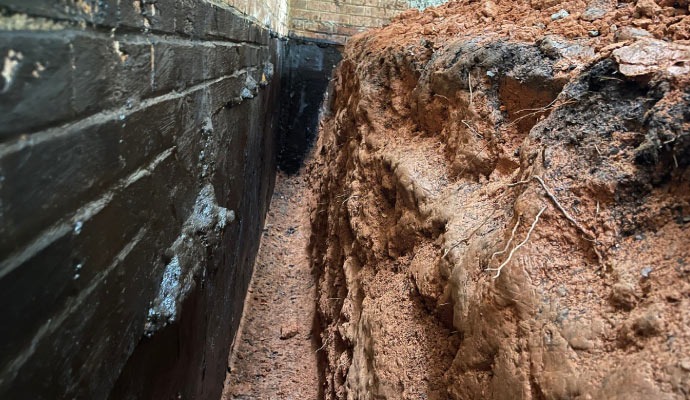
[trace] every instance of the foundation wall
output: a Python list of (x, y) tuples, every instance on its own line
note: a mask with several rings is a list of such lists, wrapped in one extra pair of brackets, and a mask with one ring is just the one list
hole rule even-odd
[[(277, 111), (284, 42), (262, 24), (227, 5), (196, 0), (120, 1), (3, 1), (0, 7), (0, 307), (4, 321), (0, 334), (0, 398), (154, 398), (219, 399), (226, 371), (228, 351), (239, 320), (275, 176)], [(275, 26), (286, 24), (284, 8)]]

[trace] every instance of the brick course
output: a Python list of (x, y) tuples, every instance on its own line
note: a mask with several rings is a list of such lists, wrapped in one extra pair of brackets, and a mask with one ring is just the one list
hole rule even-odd
[(218, 0), (235, 8), (241, 12), (249, 16), (260, 24), (264, 25), (280, 35), (285, 36), (288, 34), (289, 26), (289, 0)]
[(318, 39), (340, 43), (344, 43), (349, 36), (371, 28), (382, 26), (389, 22), (391, 18), (412, 7), (425, 7), (443, 2), (439, 0), (386, 0), (291, 0), (290, 7), (290, 35), (296, 37)]

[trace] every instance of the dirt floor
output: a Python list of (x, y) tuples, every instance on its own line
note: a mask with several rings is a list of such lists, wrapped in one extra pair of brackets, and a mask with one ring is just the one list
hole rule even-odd
[(279, 173), (277, 180), (246, 301), (242, 321), (231, 352), (223, 399), (228, 400), (236, 399), (295, 400), (318, 398), (319, 380), (317, 373), (316, 354), (317, 346), (312, 331), (315, 313), (315, 279), (311, 272), (307, 249), (310, 229), (309, 220), (309, 208), (314, 205), (309, 199), (310, 193), (302, 175), (288, 176)]

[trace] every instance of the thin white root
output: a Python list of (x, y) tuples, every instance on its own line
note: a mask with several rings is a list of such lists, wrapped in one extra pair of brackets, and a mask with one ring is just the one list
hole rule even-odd
[(462, 123), (470, 130), (478, 136), (482, 138), (484, 137), (484, 136), (469, 125), (465, 120), (461, 120)]
[(507, 126), (512, 126), (516, 124), (520, 121), (524, 119), (538, 114), (543, 113), (551, 109), (569, 104), (575, 103), (575, 101), (569, 100), (563, 103), (559, 104), (555, 104), (557, 100), (556, 98), (555, 100), (548, 104), (548, 105), (538, 109), (531, 109), (519, 110), (514, 113), (516, 114), (522, 111), (537, 110), (530, 113), (521, 116), (510, 122)]
[[(569, 222), (571, 222), (583, 235), (585, 240), (596, 243), (596, 237), (591, 233), (584, 228), (566, 211), (560, 203), (555, 196), (546, 185), (541, 177), (537, 175), (533, 175), (532, 178), (538, 181), (548, 196), (554, 204)], [(602, 262), (602, 258), (601, 254), (597, 248), (595, 244), (593, 244), (592, 247), (597, 257), (598, 262), (601, 264)], [(529, 180), (523, 180), (507, 186), (515, 186), (521, 184), (528, 183)]]
[(472, 108), (473, 98), (473, 94), (471, 76), (471, 72), (468, 72), (468, 82), (470, 94), (469, 108), (471, 109)]
[(488, 268), (487, 271), (491, 270), (492, 271), (497, 271), (496, 275), (492, 278), (494, 279), (498, 278), (503, 268), (511, 261), (512, 257), (516, 250), (517, 250), (521, 247), (526, 244), (540, 217), (547, 207), (545, 205), (537, 214), (534, 221), (531, 226), (524, 240), (511, 250), (507, 259), (497, 268)]
[(540, 176), (534, 175), (533, 178), (537, 180), (545, 191), (548, 196), (568, 220), (579, 230), (585, 235), (587, 239), (591, 241), (595, 240), (595, 238), (592, 234), (587, 231), (572, 217), (569, 214), (561, 205), (553, 194), (549, 189), (544, 182)]
[(358, 198), (361, 196), (357, 195), (351, 195), (343, 201), (341, 205), (343, 205), (349, 201), (349, 200)]
[[(586, 239), (590, 241), (594, 241), (595, 237), (581, 226), (563, 207), (552, 192), (550, 190), (541, 177), (537, 175), (534, 175), (530, 178), (537, 180), (540, 184), (550, 199), (559, 210), (565, 217), (569, 221), (584, 235)], [(520, 181), (507, 185), (509, 187), (517, 186), (518, 185), (528, 183), (529, 179)]]
[(323, 349), (325, 348), (328, 343), (328, 339), (330, 338), (327, 338), (324, 342), (322, 346), (315, 351), (315, 353), (317, 353)]
[[(479, 155), (483, 153), (491, 142), (491, 139), (484, 144), (484, 145), (476, 154), (472, 154), (474, 160), (478, 160)], [(467, 166), (466, 164), (457, 176), (459, 177), (462, 177), (462, 175), (469, 166), (469, 163)]]
[(472, 230), (466, 238), (460, 240), (454, 244), (444, 252), (442, 258), (445, 258), (449, 253), (451, 251), (462, 243), (463, 243), (467, 244), (470, 238), (495, 214), (496, 210), (494, 209), (490, 215), (486, 217), (483, 221)]
[(557, 98), (553, 100), (550, 103), (545, 106), (536, 108), (528, 108), (522, 109), (515, 111), (515, 115), (516, 114), (527, 111), (542, 111), (552, 106), (556, 103), (558, 99)]
[(510, 184), (506, 185), (509, 187), (513, 187), (522, 184), (528, 183), (531, 180), (529, 179), (520, 181)]
[(494, 252), (491, 257), (489, 262), (491, 262), (495, 256), (505, 253), (508, 249), (511, 243), (514, 238), (515, 233), (521, 221), (521, 215), (518, 215), (518, 218), (516, 223), (511, 233), (511, 235), (509, 239), (506, 244), (504, 249), (500, 251)]

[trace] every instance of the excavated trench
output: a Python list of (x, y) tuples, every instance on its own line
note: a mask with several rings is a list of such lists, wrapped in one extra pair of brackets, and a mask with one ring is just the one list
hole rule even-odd
[[(224, 398), (425, 399), (568, 399), (572, 398), (679, 399), (690, 396), (690, 228), (690, 56), (687, 2), (636, 2), (456, 2), (420, 13), (408, 11), (388, 26), (350, 39), (334, 76), (311, 157), (296, 175), (279, 175), (240, 331), (234, 345)], [(551, 17), (562, 8), (568, 8), (569, 18)]]

